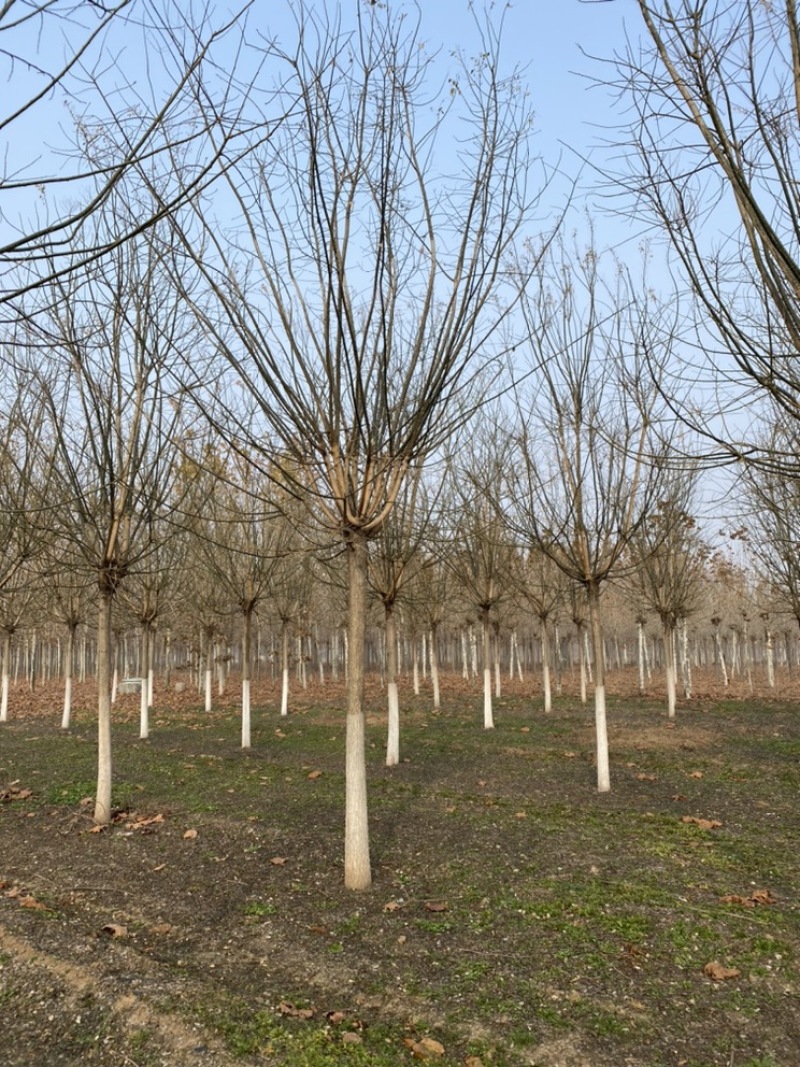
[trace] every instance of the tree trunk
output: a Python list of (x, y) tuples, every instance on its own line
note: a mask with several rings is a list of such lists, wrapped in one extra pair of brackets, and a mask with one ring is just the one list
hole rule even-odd
[(289, 619), (282, 619), (281, 634), (282, 687), (281, 710), (281, 716), (284, 717), (288, 715), (289, 676)]
[(439, 677), (437, 628), (435, 625), (431, 627), (429, 643), (430, 649), (430, 665), (431, 679), (433, 691), (433, 705), (435, 710), (440, 710), (440, 694)]
[[(386, 760), (386, 766), (396, 766), (399, 762), (399, 737), (400, 733), (399, 700), (397, 677), (398, 658), (397, 653), (396, 628), (393, 603), (384, 603), (385, 621), (387, 696), (388, 702), (388, 730)], [(418, 680), (416, 641), (414, 647), (414, 658), (415, 676)]]
[(345, 887), (356, 890), (366, 889), (372, 884), (369, 845), (366, 767), (365, 748), (365, 721), (363, 701), (366, 618), (367, 564), (367, 546), (363, 533), (349, 533), (346, 543), (348, 570), (348, 647), (346, 752), (345, 871)]
[(544, 707), (544, 712), (548, 714), (552, 712), (552, 697), (550, 667), (550, 655), (547, 622), (546, 618), (541, 618), (541, 645), (542, 667), (542, 676)]
[(602, 621), (600, 611), (600, 592), (598, 584), (591, 584), (588, 589), (589, 610), (594, 659), (595, 716), (597, 763), (597, 787), (599, 792), (610, 791), (610, 775), (605, 693), (604, 649), (603, 642)]
[(0, 695), (0, 722), (4, 722), (8, 721), (8, 706), (12, 633), (7, 629), (4, 635), (3, 648), (2, 679)]
[(250, 668), (252, 633), (252, 607), (248, 605), (243, 612), (242, 659), (241, 671), (242, 683), (242, 706), (241, 745), (243, 749), (249, 749), (251, 745), (251, 719), (250, 696)]
[(65, 730), (69, 729), (71, 721), (72, 699), (73, 665), (75, 634), (76, 626), (68, 622), (67, 642), (64, 663), (64, 700), (61, 727)]
[(491, 640), (489, 614), (488, 609), (481, 609), (483, 648), (484, 701), (484, 729), (494, 729), (492, 702), (491, 651)]
[(205, 633), (206, 647), (205, 684), (205, 711), (209, 713), (212, 709), (213, 664), (214, 655), (213, 646), (213, 634), (210, 628)]
[(668, 718), (674, 719), (676, 711), (677, 672), (675, 658), (675, 631), (669, 619), (663, 620), (664, 663), (667, 693)]
[(109, 825), (111, 818), (112, 762), (111, 735), (111, 694), (110, 690), (112, 646), (111, 621), (114, 590), (101, 581), (98, 612), (97, 657), (98, 701), (98, 767), (96, 799), (94, 813), (94, 822), (99, 826)]
[(767, 682), (769, 688), (774, 688), (775, 684), (773, 643), (773, 638), (771, 630), (767, 629), (765, 633), (765, 652), (766, 660)]
[(140, 739), (147, 739), (149, 735), (149, 685), (150, 641), (151, 633), (149, 621), (142, 622), (141, 645), (140, 681), (141, 686), (140, 697)]

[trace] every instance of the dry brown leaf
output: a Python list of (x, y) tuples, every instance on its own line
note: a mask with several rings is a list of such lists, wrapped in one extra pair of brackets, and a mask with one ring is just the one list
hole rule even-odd
[(519, 819), (523, 819), (527, 818), (527, 813), (523, 811), (520, 811), (515, 813), (515, 818)]
[(285, 865), (287, 861), (285, 857), (275, 856), (270, 859), (270, 864), (277, 866), (281, 866)]
[(307, 1020), (313, 1017), (315, 1013), (314, 1008), (299, 1008), (289, 1002), (281, 1001), (278, 1007), (278, 1012), (282, 1015), (303, 1020)]
[(363, 1043), (363, 1039), (359, 1034), (352, 1031), (343, 1032), (341, 1040), (345, 1044), (350, 1044), (355, 1045)]
[(757, 905), (769, 905), (777, 903), (776, 899), (771, 893), (769, 889), (757, 889), (747, 897), (736, 894), (730, 894), (720, 898), (721, 903), (732, 903), (747, 907), (754, 907)]
[(97, 834), (101, 833), (106, 829), (106, 825), (95, 824), (90, 828), (88, 832)]
[(30, 788), (19, 788), (17, 783), (12, 783), (7, 789), (0, 792), (0, 801), (5, 802), (27, 799), (34, 795)]
[(724, 966), (717, 961), (711, 961), (704, 966), (703, 973), (714, 981), (720, 981), (733, 979), (739, 977), (741, 973), (739, 969), (735, 968), (728, 968)]
[(437, 902), (429, 901), (425, 903), (425, 909), (430, 912), (434, 912), (436, 913), (448, 911), (448, 905), (444, 902)]
[(464, 1067), (484, 1067), (483, 1061), (480, 1057), (475, 1055), (465, 1057), (467, 1058), (464, 1061)]
[(159, 923), (150, 927), (150, 932), (157, 936), (164, 936), (170, 933), (173, 928), (171, 924), (167, 923)]
[(35, 910), (47, 910), (47, 906), (30, 895), (26, 895), (18, 898), (19, 906)]
[(422, 1059), (428, 1059), (439, 1058), (443, 1056), (445, 1052), (444, 1046), (433, 1038), (425, 1037), (416, 1042), (413, 1038), (408, 1037), (404, 1039), (404, 1044), (408, 1047), (415, 1058)]
[(769, 889), (757, 889), (751, 894), (749, 899), (755, 904), (771, 905), (772, 904), (777, 903), (777, 899), (772, 894)]
[(114, 938), (125, 939), (128, 935), (128, 930), (125, 925), (112, 923), (108, 923), (101, 928), (101, 932), (109, 935)]
[(695, 779), (702, 779), (704, 775), (702, 771), (696, 770), (688, 773), (688, 777)]
[(16, 898), (20, 896), (22, 891), (19, 886), (15, 885), (6, 891), (4, 895), (9, 898)]
[(195, 829), (187, 829), (183, 835), (183, 839), (186, 840), (194, 839), (198, 837), (198, 831)]
[(672, 801), (683, 801), (687, 799), (685, 795), (680, 793), (676, 793), (671, 796)]
[(747, 907), (755, 907), (755, 902), (749, 898), (734, 894), (729, 894), (720, 898), (720, 902), (738, 904)]
[(401, 903), (395, 900), (391, 900), (384, 905), (383, 910), (386, 912), (393, 912), (398, 910), (402, 907)]
[(323, 773), (322, 770), (317, 769), (310, 772), (307, 776), (309, 780), (315, 780), (321, 777)]
[(713, 820), (686, 815), (681, 817), (681, 822), (696, 825), (702, 829), (713, 829), (723, 826), (722, 822), (718, 820)]
[(149, 817), (140, 817), (134, 820), (126, 823), (126, 829), (135, 830), (139, 830), (155, 826), (164, 822), (164, 814), (159, 814)]
[(656, 781), (657, 779), (656, 774), (653, 774), (641, 772), (635, 775), (637, 780), (646, 781)]
[(330, 1024), (334, 1025), (338, 1025), (345, 1021), (346, 1015), (340, 1011), (333, 1010), (325, 1013), (325, 1017)]

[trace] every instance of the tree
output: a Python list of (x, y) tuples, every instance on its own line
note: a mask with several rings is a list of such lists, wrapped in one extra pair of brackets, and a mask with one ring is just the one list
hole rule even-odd
[(631, 565), (630, 546), (666, 488), (668, 448), (658, 426), (657, 392), (642, 373), (648, 351), (656, 343), (647, 306), (624, 272), (615, 269), (613, 287), (605, 288), (598, 255), (591, 249), (582, 254), (560, 245), (538, 272), (536, 285), (529, 286), (522, 308), (529, 336), (528, 351), (532, 385), (519, 396), (515, 460), (506, 466), (507, 522), (530, 547), (545, 553), (586, 595), (593, 652), (598, 791), (610, 790), (601, 592), (605, 582)]
[(400, 718), (398, 684), (398, 653), (396, 609), (408, 583), (413, 577), (427, 523), (431, 516), (431, 500), (422, 479), (423, 469), (420, 465), (410, 472), (399, 493), (395, 505), (374, 540), (369, 565), (369, 584), (382, 603), (384, 616), (388, 718), (386, 766), (396, 766), (400, 761)]
[(657, 613), (662, 627), (665, 675), (667, 691), (668, 717), (674, 719), (676, 708), (677, 673), (677, 632), (679, 623), (684, 622), (699, 609), (701, 597), (701, 583), (707, 554), (698, 533), (696, 522), (689, 512), (696, 479), (688, 475), (676, 489), (672, 496), (664, 496), (640, 528), (632, 544), (632, 550), (637, 562), (634, 579), (638, 587), (638, 593), (645, 603)]
[[(237, 231), (227, 234), (199, 200), (195, 219), (181, 218), (183, 246), (209, 293), (206, 303), (188, 294), (231, 380), (204, 399), (207, 414), (235, 446), (261, 464), (305, 501), (328, 538), (341, 541), (348, 563), (348, 684), (346, 744), (345, 884), (363, 889), (370, 885), (364, 719), (362, 706), (368, 545), (390, 514), (409, 471), (445, 442), (472, 402), (476, 377), (501, 347), (500, 330), (518, 294), (518, 281), (504, 270), (507, 252), (532, 208), (529, 104), (516, 75), (500, 75), (499, 27), (486, 20), (475, 60), (458, 54), (443, 90), (417, 24), (389, 5), (360, 5), (352, 32), (343, 31), (340, 14), (298, 6), (296, 49), (265, 45), (264, 57), (278, 80), (272, 105), (281, 122), (252, 154), (226, 172), (228, 192), (243, 222)], [(207, 374), (225, 373), (193, 365), (199, 391)]]
[[(181, 348), (195, 343), (182, 307), (161, 270), (161, 249), (151, 240), (126, 242), (102, 260), (84, 266), (79, 252), (76, 273), (54, 281), (38, 309), (31, 335), (28, 373), (36, 383), (48, 422), (48, 434), (42, 448), (50, 447), (59, 484), (57, 504), (51, 512), (55, 535), (72, 546), (98, 584), (97, 660), (98, 698), (98, 777), (94, 819), (100, 826), (110, 822), (112, 776), (111, 717), (112, 609), (121, 583), (154, 549), (153, 530), (168, 509), (177, 505), (173, 490), (176, 474), (172, 443), (182, 427), (183, 409), (169, 368)], [(99, 242), (115, 229), (115, 215), (109, 211), (97, 221)], [(124, 204), (117, 203), (123, 227), (128, 216)]]
[(460, 464), (449, 472), (451, 484), (447, 499), (451, 509), (447, 533), (456, 544), (452, 551), (445, 550), (444, 560), (451, 569), (472, 609), (476, 610), (481, 624), (483, 671), (483, 723), (485, 729), (494, 729), (492, 696), (491, 659), (492, 612), (496, 614), (502, 601), (509, 598), (515, 554), (504, 518), (497, 503), (506, 460), (494, 434), (487, 431), (483, 436), (473, 437)]
[[(631, 44), (615, 58), (616, 82), (633, 116), (624, 133), (626, 171), (612, 175), (615, 185), (629, 193), (626, 210), (655, 223), (663, 231), (695, 298), (696, 338), (684, 363), (668, 375), (666, 366), (658, 364), (663, 396), (674, 399), (684, 419), (713, 439), (718, 455), (744, 458), (796, 471), (797, 455), (765, 448), (750, 424), (753, 405), (765, 407), (768, 420), (781, 413), (796, 421), (800, 415), (800, 301), (800, 24), (795, 0), (656, 0), (637, 0), (647, 44)], [(698, 389), (698, 361), (705, 361), (708, 397), (705, 404)], [(721, 409), (732, 417), (722, 428), (712, 415)]]
[(566, 599), (567, 583), (563, 573), (550, 556), (536, 547), (516, 559), (519, 596), (532, 611), (539, 622), (541, 633), (540, 638), (544, 711), (549, 714), (552, 710), (552, 699), (549, 622)]

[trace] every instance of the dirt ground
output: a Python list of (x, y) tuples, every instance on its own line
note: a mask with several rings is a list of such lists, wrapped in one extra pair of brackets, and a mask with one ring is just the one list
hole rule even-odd
[(800, 682), (788, 677), (769, 698), (697, 678), (695, 699), (669, 724), (654, 691), (641, 697), (631, 675), (610, 682), (612, 793), (599, 797), (594, 787), (592, 710), (563, 694), (546, 720), (530, 682), (508, 687), (496, 704), (497, 730), (482, 731), (478, 686), (449, 680), (440, 714), (432, 713), (429, 695), (404, 694), (403, 764), (383, 767), (383, 694), (373, 678), (368, 693), (370, 803), (374, 886), (361, 895), (341, 887), (343, 717), (340, 693), (314, 688), (293, 697), (291, 715), (281, 721), (272, 682), (257, 691), (253, 749), (240, 751), (234, 693), (209, 715), (199, 710), (196, 692), (157, 692), (151, 740), (137, 739), (138, 697), (123, 697), (115, 713), (115, 823), (97, 833), (90, 818), (94, 757), (93, 692), (88, 683), (77, 695), (73, 728), (61, 734), (58, 687), (12, 695), (12, 719), (0, 729), (0, 1013), (5, 1067), (75, 1064), (226, 1067), (232, 1063), (376, 1067), (425, 1061), (464, 1067), (796, 1067), (800, 1062), (797, 793), (800, 782)]

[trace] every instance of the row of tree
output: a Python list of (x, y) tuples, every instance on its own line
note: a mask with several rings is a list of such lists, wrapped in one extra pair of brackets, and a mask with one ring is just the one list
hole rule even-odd
[[(133, 575), (166, 574), (164, 526), (193, 527), (212, 557), (234, 529), (238, 554), (262, 563), (237, 587), (245, 632), (274, 567), (296, 535), (344, 558), (348, 634), (345, 880), (354, 889), (370, 885), (363, 709), (364, 652), (370, 572), (386, 613), (390, 720), (398, 721), (392, 617), (422, 513), (441, 515), (435, 540), (462, 546), (460, 576), (484, 625), (485, 723), (491, 726), (489, 621), (500, 594), (495, 571), (509, 550), (545, 562), (583, 590), (593, 648), (599, 789), (609, 789), (601, 602), (603, 586), (626, 573), (650, 574), (665, 635), (690, 613), (677, 592), (691, 566), (695, 433), (712, 442), (704, 461), (747, 460), (758, 488), (778, 502), (781, 478), (796, 476), (798, 221), (796, 176), (800, 53), (795, 3), (637, 2), (647, 45), (619, 53), (611, 66), (633, 114), (621, 172), (610, 175), (627, 208), (656, 221), (674, 256), (676, 287), (659, 295), (642, 274), (561, 233), (561, 219), (536, 221), (548, 170), (531, 153), (532, 114), (522, 75), (501, 65), (502, 16), (490, 9), (476, 20), (477, 52), (439, 57), (425, 48), (420, 15), (365, 1), (348, 24), (341, 12), (298, 4), (292, 41), (262, 38), (221, 61), (215, 46), (245, 32), (244, 15), (216, 28), (177, 5), (132, 0), (108, 7), (79, 1), (0, 7), (5, 54), (39, 81), (0, 120), (3, 129), (18, 128), (57, 87), (75, 94), (77, 169), (56, 179), (72, 187), (79, 203), (0, 241), (5, 379), (3, 517), (9, 532), (0, 590), (22, 579), (40, 544), (62, 557), (51, 573), (91, 573), (96, 583), (99, 747), (96, 821), (110, 819), (112, 626), (115, 599)], [(137, 26), (174, 76), (168, 85), (109, 87), (101, 35)], [(61, 18), (68, 59), (51, 73), (37, 62), (30, 29)], [(422, 504), (438, 495), (436, 468), (453, 470), (456, 445), (467, 453), (449, 497), (462, 502), (442, 512)], [(0, 187), (6, 205), (43, 181), (14, 160)], [(768, 420), (754, 428), (724, 418), (744, 404)], [(784, 561), (789, 546), (776, 535), (764, 551)], [(81, 36), (81, 14), (98, 18)]]

